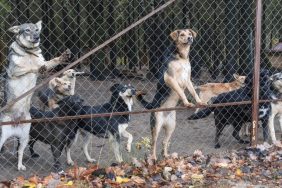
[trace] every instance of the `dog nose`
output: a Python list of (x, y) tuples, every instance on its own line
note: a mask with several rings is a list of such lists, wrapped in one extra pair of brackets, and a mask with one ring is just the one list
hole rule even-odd
[(190, 41), (193, 40), (193, 37), (188, 37), (189, 42)]
[(70, 86), (69, 84), (68, 89), (71, 89), (71, 85)]
[(132, 95), (136, 95), (136, 90), (134, 89), (132, 89), (131, 92)]
[(40, 37), (38, 36), (34, 36), (34, 41), (39, 41)]

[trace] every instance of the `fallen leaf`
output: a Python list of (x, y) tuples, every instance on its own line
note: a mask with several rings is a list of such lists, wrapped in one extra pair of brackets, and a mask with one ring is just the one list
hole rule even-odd
[(125, 178), (118, 176), (116, 178), (116, 182), (120, 184), (129, 182), (131, 180), (129, 178)]
[(145, 180), (140, 177), (136, 176), (132, 176), (131, 179), (131, 180), (137, 184), (144, 184), (147, 182)]

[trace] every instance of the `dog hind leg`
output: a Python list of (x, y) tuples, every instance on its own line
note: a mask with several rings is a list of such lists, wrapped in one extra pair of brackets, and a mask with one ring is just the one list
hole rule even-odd
[(115, 157), (117, 162), (120, 163), (123, 161), (122, 156), (120, 152), (120, 140), (119, 135), (115, 134), (117, 135), (114, 135), (110, 133), (109, 134), (109, 141), (111, 144), (112, 148), (114, 152)]
[[(25, 171), (26, 169), (26, 168), (22, 163), (23, 156), (24, 150), (28, 143), (29, 139), (29, 137), (22, 137), (19, 139), (20, 143), (18, 150), (18, 168), (19, 172), (21, 170)], [(22, 126), (24, 125), (19, 125)]]
[(220, 122), (221, 121), (216, 118), (215, 119), (216, 132), (215, 139), (215, 148), (219, 148), (221, 147), (219, 143), (219, 138), (225, 126), (225, 125)]
[(163, 142), (163, 156), (167, 158), (168, 156), (169, 158), (168, 150), (169, 142), (173, 132), (174, 132), (176, 125), (176, 113), (177, 112), (173, 111), (171, 112), (170, 112), (168, 116), (167, 115), (166, 120), (164, 124), (165, 136)]
[(157, 160), (156, 147), (157, 149), (157, 142), (158, 136), (162, 126), (163, 126), (163, 112), (156, 112), (151, 114), (151, 125), (152, 141), (152, 158), (155, 160)]
[(276, 114), (272, 111), (269, 116), (268, 122), (269, 130), (272, 142), (273, 143), (277, 142), (276, 141), (275, 131), (274, 122), (274, 118)]
[(51, 149), (54, 159), (54, 167), (58, 173), (62, 173), (63, 171), (63, 169), (62, 168), (59, 160), (63, 149), (64, 147), (63, 143), (61, 143), (57, 146), (59, 147), (57, 147), (53, 145), (51, 145)]
[(32, 158), (36, 158), (40, 157), (40, 155), (36, 153), (35, 153), (34, 149), (34, 145), (36, 141), (36, 140), (31, 139), (28, 144), (29, 146), (29, 148), (31, 155)]
[(88, 146), (91, 140), (91, 133), (89, 133), (85, 131), (84, 131), (82, 135), (83, 137), (83, 148), (84, 154), (87, 159), (88, 162), (92, 163), (96, 161), (93, 157), (92, 159), (91, 156), (90, 157), (88, 150)]
[(239, 133), (242, 127), (242, 123), (240, 122), (239, 124), (234, 126), (234, 129), (232, 135), (235, 139), (239, 141), (239, 143), (244, 144), (248, 144), (249, 142), (250, 141), (243, 140), (239, 135)]

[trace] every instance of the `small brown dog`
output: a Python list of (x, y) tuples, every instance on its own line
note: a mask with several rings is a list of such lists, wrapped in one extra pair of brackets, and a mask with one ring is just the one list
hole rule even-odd
[[(208, 103), (211, 99), (213, 97), (215, 97), (219, 95), (220, 94), (228, 92), (239, 89), (239, 88), (243, 87), (245, 82), (246, 76), (241, 76), (237, 74), (233, 74), (233, 77), (236, 79), (232, 82), (228, 83), (208, 83), (200, 86), (196, 86), (195, 89), (198, 90), (199, 90), (199, 96), (202, 102), (204, 103)], [(200, 108), (196, 109), (196, 113), (200, 110), (198, 109)]]

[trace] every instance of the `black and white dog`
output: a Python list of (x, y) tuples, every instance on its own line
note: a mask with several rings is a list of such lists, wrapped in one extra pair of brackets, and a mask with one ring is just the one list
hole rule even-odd
[[(57, 121), (37, 122), (32, 124), (30, 131), (30, 136), (29, 147), (32, 157), (40, 157), (36, 152), (35, 154), (33, 147), (36, 141), (38, 140), (47, 144), (51, 145), (52, 152), (55, 162), (54, 166), (57, 171), (60, 172), (62, 171), (61, 165), (59, 161), (59, 158), (63, 149), (70, 144), (75, 137), (76, 132), (77, 128), (77, 120), (73, 119), (75, 120)], [(31, 107), (30, 112), (32, 119), (43, 118), (50, 118), (68, 116), (72, 116), (79, 115), (78, 113), (81, 109), (83, 105), (83, 100), (79, 97), (74, 95), (72, 96), (68, 96), (64, 98), (58, 102), (59, 107), (51, 111), (43, 111), (38, 109), (34, 107)]]
[[(133, 137), (126, 129), (130, 120), (130, 115), (116, 115), (109, 117), (97, 117), (93, 118), (81, 119), (78, 123), (78, 127), (83, 130), (87, 132), (91, 133), (99, 137), (108, 138), (112, 145), (117, 162), (123, 162), (122, 156), (120, 152), (120, 136), (127, 138), (127, 146), (126, 148), (129, 153), (131, 150), (131, 146), (133, 139)], [(109, 89), (113, 93), (109, 102), (102, 105), (94, 106), (83, 106), (80, 111), (80, 115), (93, 114), (101, 113), (124, 112), (131, 111), (133, 104), (133, 97), (136, 92), (135, 88), (129, 85), (115, 84)], [(96, 160), (91, 158), (88, 152), (88, 145), (90, 141), (90, 134), (86, 134), (86, 138), (84, 138), (84, 143), (83, 147), (84, 153), (86, 157), (89, 162), (93, 162)], [(67, 162), (70, 166), (74, 164), (70, 154), (70, 146), (67, 149)]]
[[(274, 144), (277, 142), (275, 134), (274, 120), (275, 116), (277, 116), (279, 117), (279, 121), (281, 132), (282, 130), (282, 101), (278, 101), (276, 102), (272, 102), (271, 105), (271, 110), (268, 123), (271, 139)], [(272, 99), (282, 99), (282, 74), (281, 72), (275, 74), (270, 77), (270, 81), (272, 82), (272, 91), (273, 89)]]
[[(232, 134), (235, 139), (236, 139), (241, 143), (249, 143), (249, 141), (242, 140), (239, 134), (242, 124), (247, 122), (251, 122), (252, 114), (252, 104), (245, 104), (247, 105), (228, 106), (213, 108), (215, 107), (206, 108), (192, 115), (187, 119), (194, 120), (206, 117), (214, 111), (214, 116), (216, 129), (215, 144), (215, 148), (220, 148), (219, 138), (223, 130), (226, 125), (231, 125), (235, 128)], [(217, 104), (222, 103), (231, 102), (250, 101), (252, 98), (252, 83), (253, 75), (249, 74), (246, 79), (246, 83), (245, 87), (239, 89), (234, 91), (222, 94), (213, 99), (213, 104)], [(260, 99), (270, 99), (271, 93), (269, 79), (269, 70), (262, 70), (260, 76)], [(264, 140), (266, 140), (268, 135), (267, 127), (267, 123), (270, 110), (270, 106), (269, 103), (260, 103), (259, 108), (260, 112), (259, 117), (262, 123)]]

